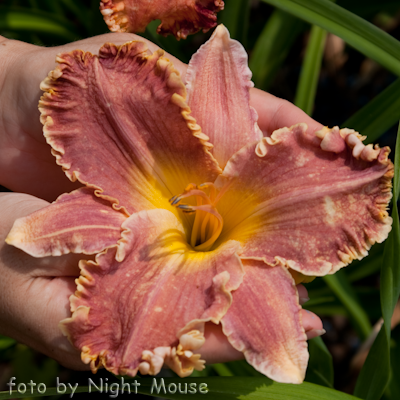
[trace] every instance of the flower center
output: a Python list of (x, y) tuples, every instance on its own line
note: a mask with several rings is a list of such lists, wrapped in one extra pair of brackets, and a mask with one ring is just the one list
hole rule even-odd
[[(225, 188), (218, 193), (213, 183), (206, 182), (200, 185), (190, 184), (186, 187), (183, 193), (173, 197), (169, 200), (171, 205), (175, 206), (185, 213), (195, 213), (195, 217), (191, 233), (190, 242), (191, 246), (197, 251), (206, 251), (210, 250), (212, 246), (218, 238), (223, 228), (223, 219), (216, 209), (216, 205), (225, 192)], [(194, 196), (196, 200), (196, 205), (192, 205), (181, 203), (184, 198), (192, 197)]]

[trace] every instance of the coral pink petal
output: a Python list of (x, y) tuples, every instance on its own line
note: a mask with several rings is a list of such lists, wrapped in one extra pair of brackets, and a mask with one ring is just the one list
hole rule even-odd
[(216, 25), (217, 18), (216, 14), (225, 7), (223, 0), (113, 0), (103, 0), (100, 4), (100, 10), (106, 23), (111, 31), (126, 32), (143, 32), (148, 24), (154, 20), (162, 20), (156, 32), (165, 36), (171, 33), (176, 37), (185, 39), (190, 34), (195, 33), (201, 29), (205, 32)]
[(138, 210), (156, 208), (169, 208), (168, 198), (182, 191), (188, 182), (200, 183), (215, 178), (219, 171), (218, 165), (208, 151), (211, 146), (193, 118), (189, 116), (189, 109), (185, 101), (186, 91), (178, 73), (167, 59), (163, 58), (163, 51), (160, 50), (149, 56), (144, 42), (131, 42), (121, 46), (106, 44), (100, 49), (99, 57), (78, 50), (59, 55), (57, 59), (59, 66), (51, 72), (41, 86), (45, 92), (39, 106), (46, 139), (52, 147), (57, 160), (71, 180), (77, 179), (95, 189), (98, 195), (113, 202), (114, 208), (125, 207), (130, 214)]
[(214, 146), (212, 153), (223, 168), (231, 156), (245, 145), (258, 141), (262, 138), (262, 133), (257, 124), (258, 117), (256, 112), (249, 104), (249, 89), (254, 85), (251, 81), (251, 72), (247, 65), (247, 53), (241, 44), (235, 40), (230, 39), (229, 32), (223, 25), (219, 25), (208, 42), (205, 43), (191, 59), (186, 76), (188, 95), (188, 102), (194, 116), (205, 134), (209, 136), (211, 142)]
[(293, 280), (287, 269), (281, 266), (271, 267), (261, 261), (253, 260), (244, 260), (243, 265), (245, 272), (244, 280), (238, 289), (233, 292), (233, 302), (227, 313), (222, 320), (223, 331), (234, 348), (243, 352), (248, 362), (256, 369), (275, 381), (286, 383), (301, 383), (304, 379), (308, 358), (306, 335), (301, 322), (300, 309), (297, 291)]
[(391, 197), (391, 179), (393, 175), (393, 165), (388, 158), (389, 149), (362, 145), (360, 134), (348, 129), (326, 128), (315, 134), (306, 134), (306, 124), (301, 124), (275, 131), (270, 138), (264, 138), (256, 145), (249, 145), (234, 155), (227, 165), (222, 176), (215, 183), (220, 187), (229, 181), (231, 186), (221, 200), (218, 209), (224, 220), (224, 230), (221, 235), (221, 240), (232, 238), (241, 242), (243, 249), (242, 257), (260, 258), (271, 265), (282, 264), (306, 275), (319, 276), (333, 273), (353, 260), (365, 257), (371, 245), (385, 240), (391, 228), (392, 220), (386, 211)]
[(236, 253), (240, 246), (236, 241), (229, 241), (215, 251), (205, 253), (193, 251), (187, 244), (182, 226), (173, 214), (165, 210), (158, 209), (133, 214), (122, 226), (125, 230), (118, 246), (98, 255), (95, 262), (82, 262), (78, 290), (71, 300), (72, 317), (62, 322), (62, 328), (75, 346), (82, 350), (82, 360), (90, 364), (94, 372), (101, 364), (113, 373), (134, 376), (139, 368), (141, 373), (157, 374), (164, 361), (181, 376), (189, 375), (194, 368), (202, 369), (204, 363), (194, 353), (204, 342), (203, 330), (206, 320), (218, 323), (227, 310), (232, 300), (231, 291), (239, 288), (243, 275), (242, 263)]
[(63, 194), (52, 204), (26, 217), (16, 220), (5, 242), (23, 250), (34, 257), (57, 256), (71, 252), (76, 253), (95, 254), (112, 245), (116, 244), (121, 235), (121, 225), (128, 217), (122, 213), (111, 208), (109, 202), (95, 196), (92, 189), (82, 188), (68, 194)]

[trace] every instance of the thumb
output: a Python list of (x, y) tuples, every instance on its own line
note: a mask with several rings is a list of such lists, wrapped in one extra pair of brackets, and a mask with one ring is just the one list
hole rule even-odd
[(57, 257), (51, 257), (35, 258), (16, 248), (5, 243), (5, 240), (15, 221), (49, 205), (47, 201), (35, 197), (30, 195), (18, 193), (1, 193), (0, 198), (0, 243), (1, 265), (3, 270), (6, 269), (15, 273), (22, 274), (28, 277), (59, 277), (64, 276), (75, 277), (79, 276), (79, 270), (78, 263), (80, 259), (85, 259), (92, 258), (79, 254), (69, 254)]

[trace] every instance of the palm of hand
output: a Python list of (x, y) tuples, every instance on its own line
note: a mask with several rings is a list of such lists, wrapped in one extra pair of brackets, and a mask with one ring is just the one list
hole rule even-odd
[[(54, 69), (56, 55), (60, 52), (72, 51), (77, 48), (96, 53), (103, 43), (109, 41), (118, 45), (138, 38), (133, 34), (107, 34), (60, 47), (47, 49), (12, 41), (0, 42), (0, 52), (10, 46), (13, 50), (13, 58), (8, 59), (8, 65), (12, 65), (6, 79), (1, 83), (0, 103), (4, 105), (0, 118), (0, 183), (13, 191), (27, 193), (49, 201), (53, 200), (62, 193), (71, 191), (81, 184), (69, 182), (59, 166), (57, 166), (43, 135), (37, 106), (41, 93), (39, 85), (48, 71)], [(79, 361), (79, 353), (62, 336), (57, 326), (59, 321), (70, 315), (68, 298), (75, 290), (74, 278), (80, 274), (76, 263), (83, 256), (71, 255), (56, 258), (34, 259), (16, 248), (0, 244), (0, 273), (4, 274), (0, 289), (0, 320), (7, 321), (6, 329), (3, 333), (14, 337), (74, 368), (81, 369), (86, 367)], [(264, 132), (270, 133), (275, 129), (305, 121), (313, 131), (322, 127), (291, 104), (260, 91), (252, 90), (252, 104), (260, 114), (259, 125)], [(21, 217), (47, 205), (45, 201), (30, 196), (17, 194), (2, 194), (2, 201), (0, 243), (4, 243), (4, 239), (16, 218)], [(206, 333), (207, 341), (202, 350), (204, 357), (210, 361), (222, 361), (238, 358), (238, 354), (228, 343), (218, 328), (211, 328)], [(323, 328), (319, 318), (303, 311), (303, 323), (306, 331)], [(174, 58), (175, 67), (184, 75), (186, 66)], [(300, 297), (307, 297), (303, 287), (300, 291)], [(148, 47), (152, 50), (158, 48), (148, 41)]]

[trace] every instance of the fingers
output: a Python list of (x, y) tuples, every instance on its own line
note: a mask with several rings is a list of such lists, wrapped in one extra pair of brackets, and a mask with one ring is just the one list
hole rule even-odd
[[(69, 296), (76, 290), (75, 277), (79, 276), (78, 261), (81, 255), (68, 255), (60, 257), (49, 257), (41, 259), (33, 258), (18, 249), (4, 243), (5, 238), (12, 225), (15, 218), (24, 216), (45, 206), (49, 203), (25, 194), (5, 193), (0, 195), (0, 273), (2, 277), (0, 281), (0, 333), (10, 336), (54, 358), (62, 364), (70, 368), (79, 369), (89, 369), (80, 361), (80, 352), (74, 348), (61, 333), (58, 327), (60, 321), (70, 316)], [(209, 363), (234, 361), (243, 358), (243, 354), (232, 347), (223, 333), (220, 325), (207, 322), (205, 330), (206, 342), (201, 350), (202, 357)], [(306, 310), (301, 310), (302, 323), (307, 335), (308, 339), (324, 333), (321, 320), (314, 314)], [(302, 303), (308, 299), (308, 293), (303, 285), (298, 285), (298, 292)]]
[(264, 135), (270, 135), (275, 130), (284, 127), (289, 127), (302, 122), (308, 124), (308, 132), (312, 133), (322, 128), (323, 125), (314, 120), (299, 108), (287, 101), (276, 97), (268, 93), (258, 89), (252, 89), (251, 92), (250, 103), (256, 110), (259, 116), (258, 123), (260, 128), (264, 133)]
[[(145, 41), (152, 52), (157, 50), (158, 46), (137, 35), (110, 33), (52, 48), (45, 48), (13, 40), (3, 40), (0, 50), (0, 60), (6, 60), (6, 64), (1, 70), (5, 71), (0, 77), (0, 102), (3, 107), (3, 115), (8, 118), (0, 118), (0, 184), (16, 192), (25, 192), (53, 202), (59, 194), (69, 192), (81, 186), (80, 182), (71, 183), (57, 164), (43, 135), (38, 104), (41, 95), (40, 84), (51, 70), (56, 67), (56, 57), (59, 53), (68, 52), (78, 49), (96, 54), (104, 43), (111, 42), (120, 45), (129, 41), (138, 40)], [(186, 72), (186, 65), (167, 53), (165, 56), (170, 59), (181, 73)], [(3, 85), (2, 80), (3, 76), (8, 76)]]
[(302, 320), (303, 326), (306, 332), (307, 338), (308, 340), (324, 334), (325, 332), (321, 319), (315, 314), (310, 311), (306, 310), (302, 310)]
[[(308, 340), (318, 336), (322, 336), (325, 332), (321, 319), (317, 315), (310, 311), (303, 309), (301, 311), (302, 323), (306, 333)], [(305, 303), (309, 300), (307, 289), (302, 284), (298, 284), (297, 288), (299, 296), (299, 301), (301, 305)]]
[[(233, 348), (222, 331), (221, 325), (216, 325), (213, 323), (209, 322), (205, 324), (205, 331), (204, 333), (206, 341), (200, 350), (203, 359), (208, 363), (217, 363), (233, 361), (243, 359), (244, 357), (243, 353)], [(312, 339), (325, 333), (321, 319), (315, 314), (307, 310), (301, 309), (301, 320), (308, 339)], [(306, 288), (302, 285), (297, 285), (300, 301), (300, 305), (309, 300)]]
[(0, 333), (12, 337), (34, 349), (53, 358), (66, 367), (81, 370), (88, 370), (88, 366), (82, 363), (79, 350), (75, 349), (61, 332), (58, 325), (61, 320), (70, 316), (69, 296), (74, 292), (76, 285), (73, 278), (62, 277), (58, 278), (35, 278), (21, 279), (8, 273), (1, 284), (0, 305)]
[(207, 322), (205, 325), (205, 330), (204, 335), (206, 340), (204, 345), (201, 347), (200, 352), (202, 356), (202, 359), (206, 360), (206, 363), (219, 363), (233, 361), (243, 359), (244, 357), (243, 353), (233, 348), (226, 337), (222, 331), (222, 327), (221, 324), (217, 325), (211, 322)]
[(79, 270), (78, 263), (80, 259), (87, 259), (93, 257), (77, 254), (68, 254), (64, 256), (56, 257), (52, 257), (34, 258), (22, 251), (12, 246), (6, 244), (4, 241), (16, 219), (23, 217), (49, 205), (49, 203), (41, 199), (29, 195), (17, 193), (0, 193), (0, 250), (2, 257), (0, 261), (0, 270), (7, 271), (11, 271), (10, 273), (28, 277), (40, 277), (45, 276), (49, 277), (64, 276), (79, 276)]
[(70, 316), (69, 296), (76, 290), (75, 277), (79, 275), (78, 261), (79, 255), (69, 255), (60, 257), (34, 258), (13, 246), (7, 245), (4, 241), (15, 219), (27, 215), (45, 206), (49, 203), (25, 194), (3, 193), (0, 198), (0, 333), (10, 336), (47, 355), (51, 356), (64, 365), (76, 369), (88, 369), (80, 360), (79, 352), (75, 349), (62, 334), (58, 327), (59, 321)]
[[(134, 34), (126, 33), (109, 33), (82, 40), (57, 47), (51, 49), (51, 51), (54, 55), (54, 63), (56, 54), (63, 52), (69, 52), (78, 49), (91, 52), (93, 54), (98, 54), (101, 47), (104, 43), (112, 43), (116, 45), (121, 45), (131, 41), (140, 41), (145, 42), (152, 53), (160, 49), (157, 45), (142, 37)], [(174, 65), (183, 76), (186, 73), (187, 65), (169, 53), (165, 53), (165, 55)]]
[(296, 286), (298, 287), (297, 288), (299, 297), (299, 301), (300, 305), (302, 305), (306, 303), (309, 299), (307, 290), (304, 285), (300, 284)]

